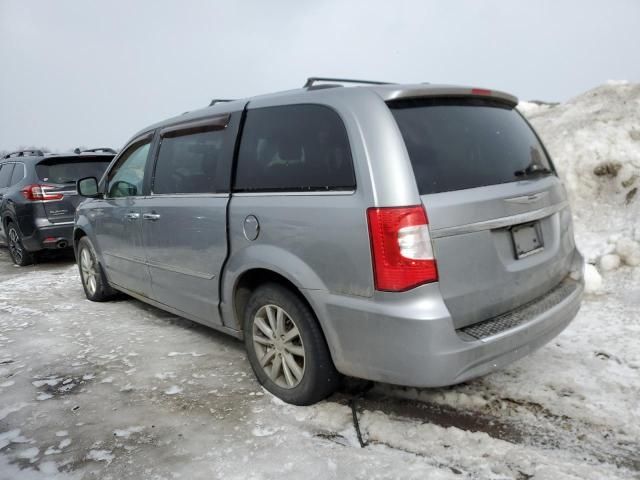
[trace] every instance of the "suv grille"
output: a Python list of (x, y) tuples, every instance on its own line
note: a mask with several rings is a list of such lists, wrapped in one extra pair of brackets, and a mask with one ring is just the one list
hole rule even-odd
[(578, 283), (570, 279), (566, 279), (542, 296), (535, 299), (515, 309), (498, 316), (492, 318), (457, 330), (477, 339), (483, 339), (516, 327), (526, 322), (552, 308), (560, 303), (578, 288)]

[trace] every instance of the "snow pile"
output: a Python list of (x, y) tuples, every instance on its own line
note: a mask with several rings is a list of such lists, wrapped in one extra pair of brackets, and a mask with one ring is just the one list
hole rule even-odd
[(518, 104), (518, 108), (525, 116), (529, 117), (538, 114), (558, 105), (557, 103), (551, 103), (536, 101), (522, 101)]
[(574, 216), (577, 242), (588, 263), (594, 266), (586, 271), (593, 291), (602, 290), (600, 274), (617, 269), (620, 265), (640, 266), (640, 122), (640, 85), (623, 82), (609, 82), (563, 104), (555, 105), (538, 102), (521, 102), (518, 107), (530, 121), (543, 140), (567, 188)]
[(602, 277), (594, 265), (586, 264), (585, 267), (584, 272), (585, 288), (586, 292), (598, 294), (603, 293), (603, 282)]

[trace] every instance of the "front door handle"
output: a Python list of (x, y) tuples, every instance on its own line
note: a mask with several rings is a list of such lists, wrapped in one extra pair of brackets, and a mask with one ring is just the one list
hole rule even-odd
[(135, 212), (129, 212), (124, 215), (124, 218), (130, 220), (135, 220), (140, 218), (140, 214)]
[(160, 215), (155, 213), (147, 213), (143, 214), (143, 219), (151, 221), (157, 221), (160, 217)]

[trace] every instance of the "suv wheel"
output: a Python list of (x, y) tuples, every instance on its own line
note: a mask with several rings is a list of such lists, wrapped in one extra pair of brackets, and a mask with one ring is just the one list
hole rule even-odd
[(338, 385), (340, 377), (334, 366), (323, 334), (312, 311), (299, 297), (283, 286), (276, 284), (267, 284), (257, 288), (252, 294), (245, 310), (244, 320), (245, 344), (251, 365), (260, 383), (269, 391), (286, 402), (297, 405), (309, 405), (317, 402), (334, 392)]
[(101, 266), (97, 259), (92, 243), (85, 235), (79, 240), (77, 249), (78, 255), (77, 261), (84, 290), (87, 298), (92, 301), (99, 302), (106, 301), (110, 299), (115, 295), (115, 291), (109, 286)]
[(14, 263), (19, 266), (27, 266), (34, 263), (34, 255), (25, 249), (22, 242), (22, 237), (16, 225), (12, 222), (8, 222), (7, 227), (7, 233), (9, 252)]

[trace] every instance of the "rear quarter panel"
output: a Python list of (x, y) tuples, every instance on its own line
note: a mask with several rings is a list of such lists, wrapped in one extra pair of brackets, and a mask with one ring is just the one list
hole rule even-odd
[[(264, 268), (280, 274), (296, 285), (300, 290), (326, 290), (340, 295), (357, 296), (372, 296), (373, 288), (369, 241), (365, 210), (361, 196), (357, 193), (345, 194), (292, 195), (272, 194), (237, 194), (232, 197), (229, 210), (229, 227), (230, 255), (223, 273), (223, 305), (231, 306), (236, 283), (244, 272), (257, 268)], [(244, 220), (251, 215), (257, 217), (260, 227), (259, 235), (253, 242), (244, 236)], [(226, 325), (238, 329), (240, 325)], [(227, 321), (234, 316), (225, 315)]]

